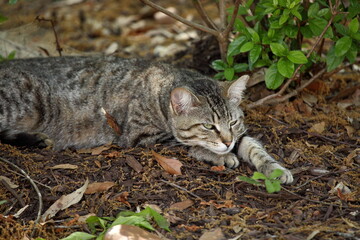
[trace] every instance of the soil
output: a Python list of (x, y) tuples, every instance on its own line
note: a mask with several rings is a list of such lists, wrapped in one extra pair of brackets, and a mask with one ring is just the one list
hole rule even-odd
[[(170, 221), (170, 233), (156, 226), (157, 231), (169, 239), (199, 239), (205, 232), (220, 229), (225, 238), (248, 239), (360, 239), (360, 74), (351, 66), (338, 73), (320, 78), (301, 93), (287, 102), (246, 110), (246, 122), (249, 129), (248, 134), (260, 140), (272, 156), (293, 172), (295, 180), (291, 185), (283, 185), (279, 193), (267, 193), (263, 186), (256, 186), (238, 180), (238, 176), (251, 176), (255, 170), (244, 162), (235, 170), (217, 169), (188, 157), (186, 147), (178, 146), (157, 145), (146, 148), (125, 149), (110, 145), (95, 149), (79, 150), (69, 149), (58, 152), (48, 149), (16, 147), (0, 143), (0, 177), (6, 177), (18, 187), (10, 187), (8, 180), (0, 179), (0, 199), (8, 202), (0, 205), (0, 239), (60, 239), (76, 231), (90, 232), (87, 226), (78, 217), (93, 214), (100, 217), (115, 216), (123, 210), (135, 210), (151, 205)], [(154, 12), (144, 7), (140, 1), (56, 1), (21, 1), (14, 5), (1, 4), (1, 14), (11, 19), (0, 26), (3, 31), (25, 24), (25, 28), (15, 28), (21, 39), (29, 39), (29, 30), (35, 42), (41, 38), (48, 48), (32, 48), (34, 55), (58, 55), (53, 39), (43, 36), (54, 36), (49, 22), (32, 23), (36, 16), (57, 20), (56, 29), (64, 55), (92, 54), (107, 51), (124, 57), (139, 57), (165, 60), (182, 66), (193, 67), (211, 75), (209, 63), (220, 56), (213, 41), (190, 29), (169, 20), (154, 20)], [(80, 188), (87, 179), (92, 183), (111, 183), (112, 187), (85, 194), (79, 202), (60, 211), (50, 220), (42, 224), (35, 224), (42, 201), (41, 214), (60, 198)], [(181, 175), (171, 175), (158, 164), (152, 151), (167, 157), (176, 158), (183, 164)], [(247, 98), (253, 100), (269, 93), (261, 83), (249, 89)], [(197, 16), (189, 1), (183, 1), (180, 6), (174, 6), (182, 16)], [(174, 52), (165, 56), (155, 51), (156, 46), (168, 46), (176, 43)], [(41, 194), (41, 202), (39, 195), (23, 172), (3, 160), (5, 159), (20, 167), (34, 182)], [(120, 24), (119, 16), (130, 19), (130, 24)], [(10, 49), (0, 44), (0, 55)], [(115, 51), (111, 52), (109, 48), (112, 43), (118, 44)], [(205, 7), (212, 15), (214, 10), (210, 4)], [(158, 1), (161, 6), (169, 5), (168, 1)], [(174, 207), (175, 202), (185, 207)], [(189, 36), (177, 37), (184, 32)]]

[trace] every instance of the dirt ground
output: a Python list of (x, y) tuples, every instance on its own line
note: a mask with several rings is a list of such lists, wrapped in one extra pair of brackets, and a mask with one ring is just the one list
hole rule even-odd
[[(291, 185), (284, 185), (279, 193), (268, 194), (263, 186), (256, 186), (237, 180), (237, 176), (251, 176), (254, 169), (243, 162), (238, 169), (217, 171), (205, 164), (188, 157), (186, 147), (157, 145), (147, 148), (122, 149), (116, 146), (104, 146), (96, 149), (68, 150), (57, 152), (47, 149), (16, 147), (0, 143), (0, 200), (7, 200), (6, 204), (0, 204), (0, 239), (28, 239), (40, 237), (48, 240), (62, 238), (76, 231), (90, 231), (78, 218), (92, 213), (100, 217), (114, 216), (123, 210), (133, 210), (150, 205), (160, 210), (170, 223), (171, 232), (156, 228), (167, 239), (198, 239), (207, 231), (221, 231), (226, 239), (285, 239), (289, 240), (312, 239), (360, 239), (360, 73), (351, 66), (338, 73), (319, 79), (300, 94), (286, 102), (272, 106), (264, 106), (246, 110), (246, 121), (250, 135), (259, 139), (273, 156), (293, 172), (295, 180)], [(140, 57), (165, 60), (184, 66), (193, 67), (205, 73), (211, 73), (208, 64), (219, 56), (212, 42), (199, 41), (201, 34), (166, 18), (154, 17), (154, 12), (137, 1), (22, 1), (14, 5), (0, 4), (0, 13), (11, 19), (0, 26), (0, 38), (10, 41), (0, 43), (0, 54), (9, 53), (13, 48), (26, 56), (58, 55), (50, 22), (33, 22), (36, 16), (57, 20), (56, 29), (64, 55), (80, 55), (101, 52), (127, 57)], [(88, 193), (77, 203), (57, 213), (53, 219), (43, 224), (34, 224), (41, 206), (41, 214), (62, 196), (72, 193), (83, 185), (87, 178), (92, 183), (112, 184), (110, 188)], [(156, 162), (152, 150), (166, 157), (176, 158), (182, 162), (182, 175), (170, 175)], [(269, 93), (261, 83), (250, 88), (247, 95), (248, 101), (253, 100)], [(181, 1), (175, 8), (181, 14), (190, 18), (197, 15), (191, 7), (191, 1)], [(41, 193), (42, 203), (36, 190), (24, 173), (2, 160), (4, 159), (16, 164), (28, 174)], [(11, 187), (9, 182), (18, 185)], [(208, 6), (209, 12), (215, 10)]]

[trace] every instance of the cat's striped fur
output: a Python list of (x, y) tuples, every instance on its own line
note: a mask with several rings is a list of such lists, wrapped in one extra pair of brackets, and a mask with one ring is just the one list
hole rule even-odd
[[(152, 145), (156, 143), (167, 142), (175, 138), (178, 142), (191, 146), (190, 154), (199, 160), (234, 168), (239, 165), (239, 158), (255, 165), (256, 169), (268, 175), (274, 169), (279, 168), (285, 171), (281, 179), (285, 183), (291, 183), (293, 178), (290, 172), (278, 164), (264, 149), (259, 142), (245, 135), (244, 116), (239, 106), (248, 77), (245, 76), (232, 84), (228, 89), (220, 87), (217, 82), (196, 72), (184, 69), (177, 69), (168, 64), (156, 63), (133, 59), (122, 59), (114, 57), (60, 57), (56, 58), (40, 58), (0, 62), (0, 136), (3, 142), (14, 142), (50, 144), (52, 138), (55, 149), (92, 147), (112, 142), (124, 147)], [(109, 126), (101, 110), (102, 108), (116, 119), (122, 129), (120, 137)]]

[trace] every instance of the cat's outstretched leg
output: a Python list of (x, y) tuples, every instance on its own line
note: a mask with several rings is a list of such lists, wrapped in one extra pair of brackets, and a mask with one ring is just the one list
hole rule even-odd
[(51, 148), (54, 146), (54, 142), (45, 134), (38, 132), (22, 132), (11, 130), (7, 130), (0, 132), (0, 139), (2, 143), (5, 143), (13, 145), (22, 146), (34, 146), (42, 148)]
[(283, 172), (283, 174), (280, 178), (281, 182), (284, 183), (289, 184), (293, 182), (293, 177), (291, 172), (287, 169), (280, 165), (275, 159), (270, 156), (259, 142), (253, 138), (246, 136), (241, 139), (241, 141), (238, 150), (237, 155), (241, 158), (255, 166), (256, 170), (270, 177), (271, 172), (276, 169), (281, 169)]
[(219, 166), (223, 165), (229, 168), (235, 168), (239, 166), (239, 162), (238, 158), (235, 154), (231, 153), (224, 154), (220, 155), (213, 152), (204, 148), (196, 146), (194, 146), (190, 148), (189, 153), (190, 156), (195, 158), (198, 160), (206, 162), (212, 165)]

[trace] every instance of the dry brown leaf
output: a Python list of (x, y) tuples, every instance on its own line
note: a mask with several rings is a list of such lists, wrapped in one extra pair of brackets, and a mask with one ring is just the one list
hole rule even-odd
[(59, 164), (57, 165), (56, 165), (52, 167), (49, 168), (52, 169), (69, 169), (73, 170), (78, 168), (78, 167), (77, 165), (69, 164)]
[(125, 159), (127, 164), (132, 168), (138, 173), (142, 172), (143, 168), (141, 164), (135, 159), (136, 158), (130, 155), (126, 155)]
[(127, 201), (129, 194), (128, 192), (123, 192), (119, 194), (116, 196), (116, 198), (117, 200), (125, 204), (129, 207), (131, 207), (130, 203)]
[(100, 168), (101, 168), (101, 162), (97, 160), (94, 161), (94, 162), (97, 167)]
[(323, 133), (325, 129), (326, 124), (323, 120), (323, 122), (317, 123), (312, 126), (308, 131), (311, 132), (319, 133), (319, 134)]
[(103, 192), (106, 191), (115, 185), (115, 183), (113, 182), (95, 182), (90, 184), (89, 184), (85, 192), (85, 194), (91, 194), (99, 192)]
[(233, 204), (233, 200), (228, 200), (222, 201), (225, 203), (216, 203), (216, 201), (212, 200), (211, 200), (207, 202), (203, 201), (199, 203), (202, 205), (208, 205), (208, 206), (212, 205), (216, 208), (218, 209), (221, 208), (231, 208), (236, 206)]
[(177, 210), (181, 211), (193, 205), (195, 203), (192, 200), (188, 199), (187, 200), (180, 202), (175, 203), (170, 206), (169, 209), (172, 210)]
[(70, 206), (79, 202), (83, 196), (84, 193), (87, 188), (89, 182), (90, 181), (86, 180), (83, 186), (78, 189), (75, 191), (67, 195), (62, 196), (49, 207), (41, 217), (41, 221), (46, 221), (46, 220), (51, 218), (56, 215), (56, 213), (69, 207)]
[(222, 240), (226, 239), (221, 229), (222, 228), (216, 228), (216, 229), (205, 231), (199, 239), (200, 240)]
[(181, 228), (181, 227), (186, 229), (187, 230), (191, 232), (195, 232), (199, 230), (203, 229), (203, 226), (191, 225), (189, 226), (182, 224), (177, 226), (179, 227), (177, 228)]
[(101, 108), (102, 111), (106, 118), (108, 124), (115, 132), (118, 136), (121, 136), (121, 129), (116, 119), (107, 112), (106, 111), (104, 108)]
[(182, 175), (181, 170), (182, 163), (178, 160), (177, 159), (167, 158), (159, 154), (152, 150), (153, 151), (151, 151), (153, 155), (158, 162), (164, 169), (166, 171), (170, 174), (177, 175)]
[(4, 181), (13, 189), (17, 188), (20, 186), (15, 184), (11, 181), (11, 179), (5, 176), (0, 176), (0, 181)]
[(212, 166), (210, 169), (213, 171), (219, 171), (217, 172), (224, 171), (225, 170), (225, 166), (223, 165), (219, 166)]
[(127, 240), (131, 239), (142, 240), (161, 240), (161, 238), (141, 228), (136, 226), (126, 225), (117, 225), (115, 226), (110, 228), (106, 233), (104, 237), (104, 240)]
[(92, 155), (98, 155), (102, 153), (102, 152), (107, 150), (111, 148), (111, 146), (107, 145), (102, 145), (104, 146), (100, 146), (92, 149), (91, 154)]

